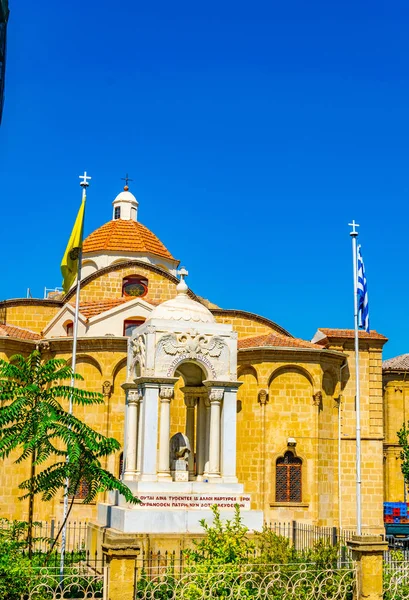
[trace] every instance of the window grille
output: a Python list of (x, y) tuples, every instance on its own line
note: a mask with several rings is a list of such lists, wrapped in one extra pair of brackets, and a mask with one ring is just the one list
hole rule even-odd
[(83, 479), (81, 479), (77, 491), (75, 495), (75, 499), (82, 500), (86, 497), (89, 491), (89, 486), (87, 482)]
[(287, 451), (283, 457), (279, 457), (276, 462), (276, 502), (301, 502), (302, 496), (302, 461), (291, 452)]
[(121, 209), (118, 205), (116, 208), (115, 206), (114, 213), (114, 219), (117, 220), (115, 219), (120, 219), (121, 211)]

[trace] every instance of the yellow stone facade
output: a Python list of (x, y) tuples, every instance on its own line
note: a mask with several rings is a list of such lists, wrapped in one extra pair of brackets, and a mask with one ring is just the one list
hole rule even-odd
[(404, 483), (403, 475), (401, 471), (400, 448), (398, 441), (397, 432), (409, 419), (409, 369), (405, 365), (395, 369), (385, 369), (383, 382), (384, 386), (384, 397), (385, 401), (384, 408), (385, 433), (384, 458), (385, 501), (390, 502), (396, 502), (409, 501), (409, 496), (407, 488)]
[[(355, 527), (355, 356), (351, 332), (330, 329), (318, 343), (308, 343), (294, 338), (277, 324), (263, 317), (237, 310), (223, 310), (203, 300), (220, 323), (231, 323), (239, 338), (238, 379), (242, 384), (238, 392), (237, 417), (237, 477), (252, 498), (252, 508), (263, 510), (266, 521), (297, 521), (328, 526)], [(383, 500), (401, 500), (403, 487), (397, 456), (396, 424), (403, 421), (409, 413), (409, 382), (403, 377), (387, 380), (384, 397), (382, 378), (382, 348), (387, 338), (371, 334), (360, 341), (362, 441), (362, 498), (363, 532), (381, 532), (383, 527), (382, 506)], [(85, 378), (81, 385), (92, 391), (105, 392), (103, 406), (75, 407), (75, 414), (101, 432), (123, 442), (125, 394), (121, 386), (125, 381), (127, 337), (107, 335), (96, 337), (80, 337), (78, 344), (77, 370)], [(0, 303), (0, 358), (7, 358), (16, 353), (27, 354), (37, 347), (41, 348), (45, 358), (56, 357), (71, 361), (72, 337), (44, 337), (43, 331), (62, 311), (66, 303), (75, 304), (75, 289), (64, 298), (44, 300), (29, 299), (9, 300)], [(175, 277), (163, 269), (137, 259), (119, 261), (92, 274), (82, 282), (80, 302), (96, 305), (121, 298), (124, 277), (139, 276), (148, 279), (148, 293), (141, 299), (151, 308), (175, 296)], [(11, 457), (0, 466), (0, 517), (27, 519), (27, 501), (18, 501), (18, 483), (28, 476), (28, 464), (16, 465)], [(290, 449), (301, 461), (301, 502), (278, 502), (276, 498), (276, 462)], [(184, 430), (186, 414), (179, 382), (171, 407), (171, 435)], [(62, 517), (63, 504), (61, 497), (47, 503), (36, 500), (35, 515), (43, 520)], [(78, 500), (73, 509), (71, 520), (90, 520), (96, 518), (96, 505), (84, 505)], [(108, 468), (119, 477), (120, 471), (120, 452), (108, 460)], [(145, 318), (137, 312), (133, 318)], [(25, 330), (37, 335), (30, 337)]]

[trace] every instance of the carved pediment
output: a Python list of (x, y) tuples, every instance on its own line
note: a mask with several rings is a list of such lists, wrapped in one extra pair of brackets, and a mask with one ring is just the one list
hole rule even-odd
[(227, 346), (223, 339), (218, 336), (209, 337), (203, 334), (199, 334), (196, 330), (192, 330), (180, 334), (170, 333), (165, 335), (159, 340), (157, 352), (158, 356), (163, 353), (174, 357), (178, 354), (182, 354), (186, 355), (190, 358), (195, 358), (199, 355), (205, 356), (209, 356), (213, 358), (219, 358), (222, 352)]

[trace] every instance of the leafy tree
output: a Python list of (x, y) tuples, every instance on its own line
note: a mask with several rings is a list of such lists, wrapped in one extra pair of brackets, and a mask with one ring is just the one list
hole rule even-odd
[(22, 535), (26, 528), (24, 523), (17, 521), (9, 522), (4, 519), (0, 519), (0, 598), (7, 600), (20, 600), (22, 596), (28, 589), (31, 567), (30, 560), (23, 553), (27, 543), (22, 539)]
[(65, 487), (67, 476), (69, 480), (69, 495), (73, 497), (67, 517), (73, 505), (73, 500), (82, 482), (88, 486), (88, 492), (83, 503), (92, 501), (99, 492), (116, 489), (131, 503), (140, 502), (133, 495), (129, 488), (102, 467), (100, 459), (118, 450), (121, 446), (116, 439), (106, 437), (91, 428), (65, 409), (61, 403), (71, 400), (74, 405), (88, 405), (104, 403), (102, 394), (79, 389), (66, 384), (67, 379), (83, 380), (82, 376), (75, 374), (65, 360), (57, 359), (42, 360), (40, 351), (35, 350), (26, 358), (20, 355), (13, 355), (8, 362), (0, 358), (0, 458), (7, 458), (14, 450), (20, 454), (15, 461), (18, 465), (26, 460), (30, 460), (30, 476), (18, 486), (24, 492), (20, 499), (28, 498), (29, 502), (27, 539), (30, 557), (32, 553), (32, 541), (34, 506), (34, 495), (41, 494), (44, 501), (49, 500)]
[(211, 507), (213, 514), (213, 522), (210, 526), (204, 518), (200, 522), (205, 535), (200, 541), (194, 541), (194, 548), (185, 550), (185, 554), (189, 564), (201, 564), (209, 562), (213, 565), (224, 565), (232, 563), (241, 564), (248, 563), (250, 557), (254, 551), (254, 544), (248, 537), (248, 529), (242, 522), (239, 505), (236, 503), (234, 519), (222, 521), (219, 508), (215, 505)]

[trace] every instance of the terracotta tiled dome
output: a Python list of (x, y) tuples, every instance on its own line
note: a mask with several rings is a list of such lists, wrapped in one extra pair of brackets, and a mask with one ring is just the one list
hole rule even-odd
[(84, 240), (83, 249), (84, 254), (97, 252), (110, 251), (151, 253), (169, 259), (174, 260), (171, 254), (159, 239), (146, 227), (137, 221), (117, 219), (108, 222), (93, 232)]

